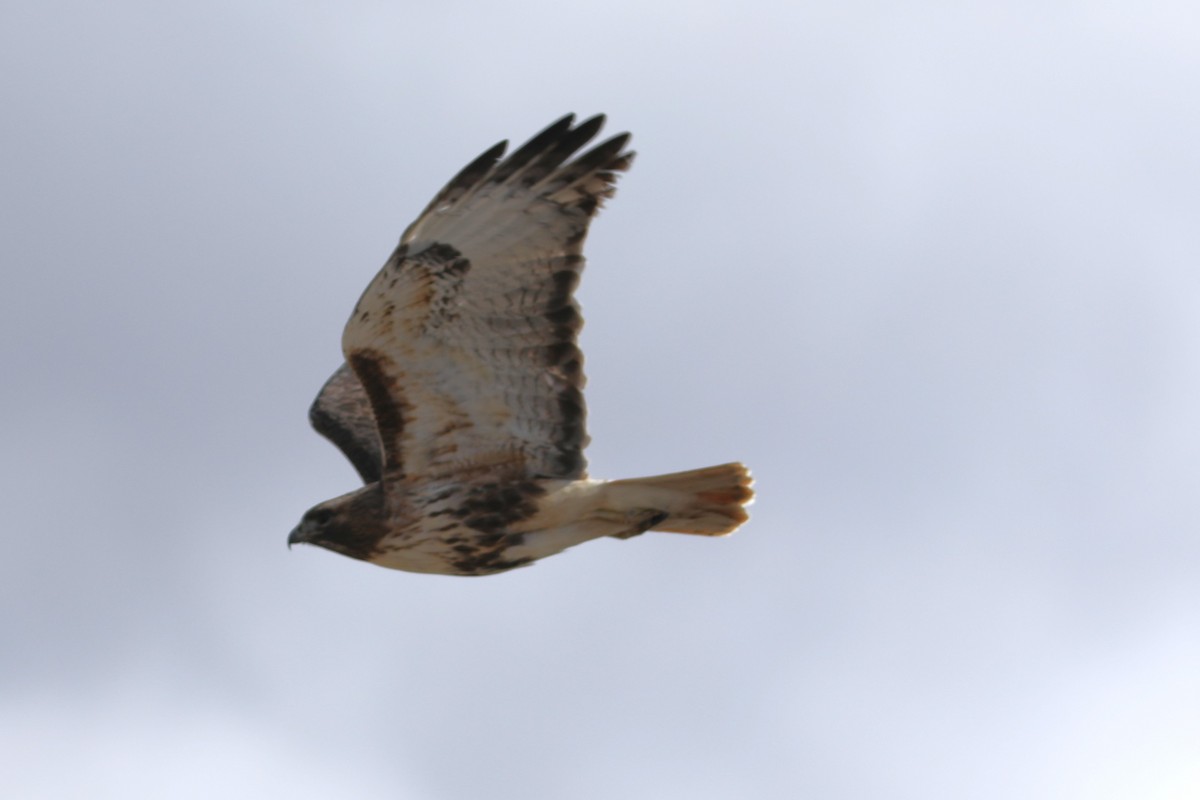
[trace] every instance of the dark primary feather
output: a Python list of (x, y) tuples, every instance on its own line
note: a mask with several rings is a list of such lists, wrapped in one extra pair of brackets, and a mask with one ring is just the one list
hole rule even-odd
[(465, 189), (474, 185), (495, 166), (498, 160), (503, 156), (508, 144), (507, 140), (503, 140), (490, 148), (456, 174), (425, 208), (415, 221), (411, 224), (402, 237), (402, 241), (407, 240), (413, 228), (427, 215), (439, 207), (456, 202), (461, 196)]
[(524, 167), (556, 141), (569, 131), (574, 118), (574, 114), (567, 114), (533, 137), (495, 167), (488, 178), (491, 183), (502, 183), (516, 172)]

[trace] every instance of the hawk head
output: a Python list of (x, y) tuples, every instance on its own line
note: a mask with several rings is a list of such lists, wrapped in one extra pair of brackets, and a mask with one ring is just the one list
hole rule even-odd
[(355, 491), (321, 503), (308, 510), (297, 527), (289, 535), (288, 546), (299, 543), (316, 545), (356, 559), (367, 560), (375, 550), (378, 543), (387, 531), (382, 491), (378, 482), (367, 485)]

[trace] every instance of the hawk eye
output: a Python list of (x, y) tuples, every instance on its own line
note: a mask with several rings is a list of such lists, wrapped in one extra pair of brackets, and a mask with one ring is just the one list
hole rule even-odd
[(320, 509), (313, 512), (310, 519), (318, 525), (323, 525), (329, 522), (333, 515), (329, 509)]

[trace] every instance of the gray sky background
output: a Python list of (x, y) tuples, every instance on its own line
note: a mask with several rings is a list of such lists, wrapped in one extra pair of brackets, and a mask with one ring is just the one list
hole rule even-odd
[[(0, 213), (4, 556), (0, 564), (0, 796), (19, 798), (936, 798), (1180, 798), (1200, 795), (1200, 96), (1200, 12), (1192, 2), (842, 3), (729, 2), (89, 3), (47, 1), (0, 9)], [(525, 570), (483, 580), (391, 573), (314, 549), (286, 550), (285, 536), (308, 506), (354, 487), (351, 466), (306, 426), (307, 403), (339, 359), (339, 332), (356, 298), (413, 216), (458, 168), (501, 137), (519, 142), (569, 110), (609, 113), (609, 133), (631, 129), (640, 158), (593, 229), (583, 287), (593, 474), (617, 478), (744, 459), (759, 479), (751, 524), (727, 541), (665, 535), (590, 544)]]

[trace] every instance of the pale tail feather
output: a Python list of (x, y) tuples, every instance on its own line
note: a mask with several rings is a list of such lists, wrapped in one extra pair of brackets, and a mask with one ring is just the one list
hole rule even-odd
[(627, 500), (636, 502), (638, 495), (655, 498), (654, 507), (661, 505), (668, 516), (649, 530), (712, 536), (719, 536), (731, 533), (749, 518), (745, 508), (753, 499), (752, 478), (747, 468), (741, 463), (729, 463), (700, 469), (648, 477), (612, 481), (607, 488), (626, 495)]

